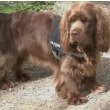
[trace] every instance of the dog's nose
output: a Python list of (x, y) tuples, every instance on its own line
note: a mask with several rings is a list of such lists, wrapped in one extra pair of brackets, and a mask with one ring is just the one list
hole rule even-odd
[(73, 35), (71, 36), (75, 36), (77, 37), (81, 34), (79, 32), (75, 31), (74, 30), (71, 34)]
[(73, 35), (77, 36), (78, 34), (79, 36), (79, 33), (75, 31), (74, 33), (73, 31)]

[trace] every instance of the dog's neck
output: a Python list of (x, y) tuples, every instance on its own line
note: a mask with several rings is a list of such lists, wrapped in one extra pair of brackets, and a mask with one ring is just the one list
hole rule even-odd
[(89, 47), (84, 48), (79, 46), (75, 48), (74, 48), (70, 51), (63, 53), (63, 49), (62, 51), (63, 55), (67, 55), (80, 60), (81, 59), (87, 59), (87, 57), (93, 56), (95, 49), (92, 49), (94, 48), (87, 46)]
[(60, 58), (64, 57), (65, 55), (68, 56), (78, 59), (80, 59), (84, 58), (84, 56), (83, 52), (79, 51), (75, 49), (71, 51), (64, 52), (62, 48), (60, 51)]
[(81, 57), (81, 59), (84, 58), (84, 54), (83, 53), (75, 52), (68, 52), (67, 55), (71, 56), (71, 57), (80, 59)]
[(78, 59), (82, 58), (80, 59), (84, 58), (84, 52), (82, 51), (83, 49), (79, 46), (75, 46), (77, 47), (73, 47), (71, 51), (70, 49), (67, 53), (66, 51), (66, 55), (68, 55), (74, 58), (78, 58)]

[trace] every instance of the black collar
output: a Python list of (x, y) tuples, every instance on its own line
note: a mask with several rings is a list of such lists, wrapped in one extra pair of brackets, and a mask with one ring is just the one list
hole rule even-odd
[(71, 52), (63, 53), (63, 51), (60, 51), (59, 57), (56, 58), (59, 59), (60, 59), (65, 56), (69, 56), (77, 59), (81, 59), (84, 58), (84, 54), (83, 53), (75, 52)]
[(68, 52), (67, 55), (72, 56), (70, 57), (81, 59), (79, 58), (84, 58), (84, 54), (83, 53), (75, 52)]

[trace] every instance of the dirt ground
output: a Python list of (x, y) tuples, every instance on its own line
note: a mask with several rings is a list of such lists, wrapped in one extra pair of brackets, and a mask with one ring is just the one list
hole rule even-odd
[[(17, 81), (12, 78), (11, 78), (15, 83), (16, 85), (15, 87), (8, 90), (0, 90), (0, 110), (110, 110), (110, 55), (109, 53), (103, 55), (101, 61), (101, 67), (98, 71), (99, 74), (97, 75), (97, 79), (99, 83), (103, 83), (104, 84), (108, 87), (108, 91), (105, 93), (100, 94), (94, 93), (89, 93), (87, 96), (89, 100), (86, 104), (81, 105), (77, 106), (73, 105), (68, 106), (65, 100), (59, 98), (56, 94), (54, 88), (53, 79), (51, 73), (52, 72), (48, 69), (44, 69), (40, 67), (36, 67), (32, 65), (25, 64), (23, 70), (31, 74), (32, 78), (30, 81), (23, 83), (16, 82)], [(71, 2), (57, 2), (54, 10), (60, 14), (61, 14), (73, 3)], [(110, 6), (110, 2), (95, 2), (97, 3), (105, 6), (109, 8)]]

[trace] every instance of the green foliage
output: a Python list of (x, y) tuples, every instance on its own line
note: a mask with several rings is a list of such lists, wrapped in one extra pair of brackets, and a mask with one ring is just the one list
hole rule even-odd
[(38, 11), (43, 10), (52, 10), (53, 8), (54, 2), (50, 1), (52, 2), (48, 1), (27, 1), (29, 2), (24, 1), (26, 2), (22, 1), (17, 2), (19, 1), (14, 2), (16, 1), (12, 2), (8, 1), (0, 1), (0, 13), (10, 13), (18, 11), (25, 10), (25, 11), (28, 10), (29, 11), (34, 10)]

